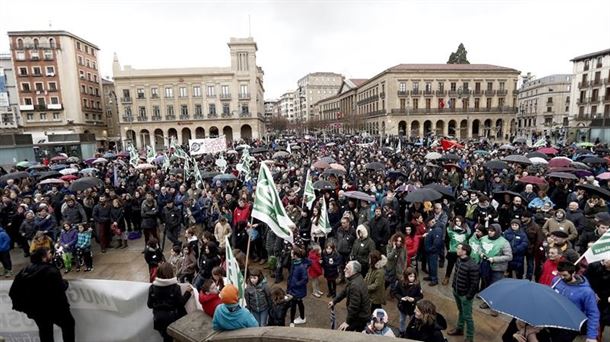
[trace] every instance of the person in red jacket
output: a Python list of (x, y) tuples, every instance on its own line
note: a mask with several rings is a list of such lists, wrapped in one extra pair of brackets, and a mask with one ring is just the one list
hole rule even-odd
[(241, 198), (238, 202), (238, 207), (235, 208), (233, 212), (233, 226), (231, 227), (236, 227), (238, 222), (244, 221), (247, 223), (250, 216), (251, 211), (251, 207), (249, 203), (247, 203), (245, 199)]
[(321, 248), (318, 244), (314, 244), (308, 254), (308, 258), (311, 264), (308, 268), (308, 276), (311, 281), (312, 279), (313, 296), (320, 298), (323, 293), (320, 289), (319, 282), (320, 276), (324, 275), (323, 274), (321, 255)]
[(560, 261), (564, 260), (562, 256), (559, 251), (559, 248), (555, 246), (549, 248), (548, 253), (548, 257), (542, 267), (541, 275), (538, 281), (538, 283), (546, 285), (551, 287), (552, 279), (558, 275), (557, 266)]
[(417, 234), (414, 229), (410, 226), (406, 226), (405, 231), (405, 249), (407, 253), (407, 267), (410, 267), (412, 260), (416, 260), (418, 250), (421, 236)]
[(208, 316), (213, 317), (216, 307), (222, 303), (222, 302), (219, 296), (219, 290), (213, 279), (210, 278), (205, 281), (203, 285), (199, 296), (199, 300), (203, 308), (203, 310)]

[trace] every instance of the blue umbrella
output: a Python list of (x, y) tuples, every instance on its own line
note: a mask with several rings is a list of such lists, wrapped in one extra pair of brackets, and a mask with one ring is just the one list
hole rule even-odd
[(106, 152), (103, 156), (103, 158), (110, 159), (112, 159), (116, 157), (116, 155), (110, 152)]
[(531, 326), (540, 327), (551, 327), (576, 331), (580, 331), (582, 325), (587, 319), (580, 309), (567, 298), (555, 292), (551, 287), (526, 280), (518, 279), (503, 279), (493, 284), (477, 295), (492, 309), (525, 322)]
[(237, 176), (236, 178), (233, 174), (222, 174), (214, 176), (212, 180), (215, 182), (218, 181), (228, 181), (237, 180)]
[(54, 164), (50, 166), (50, 169), (54, 171), (58, 171), (64, 169), (68, 167), (68, 165), (62, 164)]
[(98, 169), (94, 168), (86, 168), (81, 170), (78, 172), (82, 174), (88, 173), (91, 173), (98, 172)]

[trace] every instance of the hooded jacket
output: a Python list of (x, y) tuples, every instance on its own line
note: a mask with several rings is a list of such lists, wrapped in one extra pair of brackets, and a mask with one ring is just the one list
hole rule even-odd
[(78, 230), (74, 228), (70, 228), (69, 230), (62, 229), (60, 236), (60, 242), (61, 246), (65, 249), (63, 250), (71, 253), (75, 251), (75, 247), (77, 242), (78, 232)]
[(213, 317), (216, 307), (223, 303), (222, 302), (218, 294), (219, 293), (206, 293), (202, 291), (199, 296), (199, 301), (202, 306), (203, 310), (208, 316)]
[(566, 218), (566, 212), (562, 209), (558, 209), (555, 213), (563, 213), (563, 219), (557, 219), (556, 216), (551, 217), (550, 219), (546, 221), (542, 228), (543, 233), (547, 236), (551, 234), (552, 232), (560, 230), (568, 234), (568, 240), (573, 241), (578, 237), (578, 233), (573, 223)]
[(576, 282), (571, 284), (566, 283), (560, 276), (556, 276), (552, 281), (553, 287), (556, 292), (566, 297), (576, 305), (587, 317), (587, 339), (596, 339), (598, 333), (600, 314), (597, 304), (597, 300), (595, 292), (591, 288), (586, 278), (575, 274)]
[(225, 331), (235, 330), (245, 328), (251, 328), (260, 326), (248, 309), (240, 307), (239, 304), (221, 304), (215, 310), (212, 322), (214, 330)]
[(288, 283), (287, 289), (287, 293), (298, 299), (301, 299), (307, 296), (307, 286), (308, 278), (307, 269), (310, 263), (308, 259), (304, 258), (300, 258), (298, 259), (294, 259), (292, 263), (292, 268), (291, 268), (287, 283)]
[(8, 252), (10, 249), (11, 244), (11, 240), (4, 228), (0, 227), (0, 252)]
[(368, 259), (371, 251), (376, 250), (375, 242), (368, 236), (368, 232), (365, 226), (359, 225), (356, 231), (360, 238), (358, 238), (354, 241), (351, 252), (350, 259), (358, 261), (362, 265), (368, 265), (369, 263)]
[(153, 312), (153, 325), (155, 330), (161, 331), (165, 331), (170, 324), (186, 314), (184, 306), (191, 296), (191, 292), (185, 292), (183, 295), (175, 277), (170, 279), (156, 278), (150, 287), (147, 305)]
[(380, 304), (382, 305), (386, 303), (385, 298), (385, 270), (384, 268), (387, 263), (387, 258), (383, 255), (381, 255), (381, 259), (375, 263), (375, 267), (371, 267), (365, 278), (365, 283), (367, 286), (368, 293), (370, 298), (371, 304)]
[(481, 252), (490, 262), (492, 271), (506, 271), (508, 267), (508, 263), (512, 260), (512, 249), (508, 241), (502, 236), (500, 224), (491, 224), (496, 233), (494, 238), (491, 238), (487, 235), (481, 239)]
[(354, 324), (362, 320), (367, 320), (370, 316), (370, 311), (371, 299), (370, 301), (368, 290), (363, 278), (360, 273), (356, 273), (347, 279), (347, 284), (344, 290), (337, 295), (333, 300), (334, 304), (338, 303), (347, 297), (346, 305), (347, 309), (346, 323), (350, 325)]
[(529, 243), (527, 236), (520, 227), (517, 231), (510, 228), (503, 233), (503, 237), (508, 241), (511, 247), (513, 259), (508, 263), (513, 269), (517, 269), (523, 266), (524, 262), (524, 257), (528, 249)]
[(356, 240), (356, 234), (354, 229), (350, 227), (347, 231), (342, 228), (338, 228), (336, 233), (337, 235), (337, 251), (341, 254), (346, 255), (350, 254), (355, 240)]

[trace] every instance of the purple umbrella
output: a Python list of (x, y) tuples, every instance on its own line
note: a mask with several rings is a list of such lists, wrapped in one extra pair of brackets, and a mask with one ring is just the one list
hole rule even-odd
[(84, 163), (89, 164), (89, 165), (93, 163), (97, 158), (93, 157), (94, 158), (89, 158), (85, 160), (84, 159)]

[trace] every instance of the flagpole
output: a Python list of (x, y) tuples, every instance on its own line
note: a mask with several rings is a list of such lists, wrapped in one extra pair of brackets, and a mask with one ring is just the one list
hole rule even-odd
[[(246, 252), (246, 256), (244, 272), (244, 288), (246, 287), (247, 281), (248, 268), (249, 256), (251, 240), (250, 234), (247, 231), (248, 239), (247, 248)], [(249, 224), (251, 228), (252, 229), (253, 229), (251, 225), (252, 225), (252, 217), (250, 217), (250, 221)]]
[(585, 256), (585, 253), (587, 252), (584, 253), (578, 258), (574, 264), (576, 267), (580, 262)]

